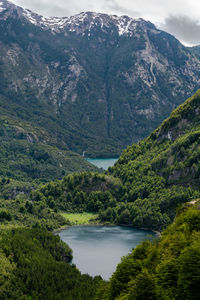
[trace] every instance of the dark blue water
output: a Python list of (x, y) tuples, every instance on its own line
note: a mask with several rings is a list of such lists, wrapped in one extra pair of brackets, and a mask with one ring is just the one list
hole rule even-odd
[(59, 234), (62, 240), (68, 244), (72, 248), (73, 252), (73, 262), (82, 273), (87, 273), (93, 276), (97, 275), (101, 275), (103, 279), (108, 280), (109, 278), (115, 270), (117, 265), (120, 261), (123, 256), (128, 254), (136, 245), (140, 244), (143, 240), (155, 237), (155, 234), (149, 231), (140, 230), (127, 227), (113, 226), (74, 226), (60, 232)]

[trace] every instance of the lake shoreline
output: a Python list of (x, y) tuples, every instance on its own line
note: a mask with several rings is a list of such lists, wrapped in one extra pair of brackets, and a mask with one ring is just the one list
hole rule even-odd
[(147, 231), (154, 233), (157, 237), (161, 237), (161, 233), (159, 230), (155, 230), (151, 228), (134, 226), (131, 224), (118, 224), (107, 222), (109, 221), (104, 222), (100, 222), (98, 215), (93, 213), (85, 212), (76, 213), (60, 211), (60, 215), (63, 216), (68, 224), (62, 226), (53, 230), (53, 233), (57, 233), (61, 232), (61, 231), (73, 226), (105, 226), (114, 227), (112, 226), (128, 227), (134, 229), (142, 230)]
[(122, 257), (128, 254), (134, 248), (145, 240), (151, 240), (156, 238), (155, 233), (142, 229), (134, 228), (131, 226), (121, 226), (113, 224), (88, 224), (86, 225), (70, 226), (65, 230), (60, 232), (59, 235), (62, 241), (68, 244), (71, 249), (73, 249), (73, 259), (72, 263), (76, 265), (79, 270), (84, 274), (88, 274), (92, 276), (101, 276), (104, 280), (108, 280), (115, 270)]
[[(83, 226), (83, 227), (90, 226), (100, 226), (98, 227), (103, 226), (113, 227), (116, 226), (125, 227), (127, 226), (113, 224), (103, 223), (92, 223), (88, 224), (79, 224), (65, 225), (60, 227), (53, 230), (53, 233), (58, 233), (62, 231), (63, 230), (65, 230), (72, 227), (76, 227)], [(136, 228), (134, 229), (138, 229), (140, 228)], [(131, 227), (130, 225), (129, 227)]]
[(162, 236), (161, 235), (162, 232), (151, 229), (152, 228), (136, 227), (131, 225), (108, 223), (92, 223), (92, 222), (88, 224), (79, 224), (65, 225), (60, 227), (53, 230), (53, 233), (58, 233), (71, 227), (75, 227), (82, 226), (86, 227), (87, 226), (99, 226), (116, 227), (116, 226), (135, 229), (138, 230), (148, 231), (154, 233), (158, 238)]

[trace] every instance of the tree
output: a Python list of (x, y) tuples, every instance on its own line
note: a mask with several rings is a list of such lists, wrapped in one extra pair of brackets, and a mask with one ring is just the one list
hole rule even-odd
[[(143, 269), (141, 273), (137, 276), (135, 280), (133, 280), (133, 284), (131, 288), (129, 293), (128, 300), (154, 300), (159, 299), (157, 295), (155, 283), (153, 276), (149, 274), (149, 272), (145, 269)], [(128, 285), (131, 286), (131, 283)]]

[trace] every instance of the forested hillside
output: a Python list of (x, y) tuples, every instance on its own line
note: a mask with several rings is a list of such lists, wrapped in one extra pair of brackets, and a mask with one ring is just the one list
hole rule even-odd
[(7, 115), (1, 112), (0, 115), (0, 138), (1, 142), (0, 151), (0, 223), (28, 226), (41, 226), (50, 230), (66, 225), (66, 221), (62, 216), (58, 214), (58, 211), (52, 203), (48, 205), (45, 203), (30, 200), (30, 194), (39, 184), (61, 178), (65, 175), (77, 171), (99, 171), (96, 167), (90, 164), (81, 156), (73, 152), (65, 150), (62, 146), (59, 147), (53, 137), (43, 129), (28, 122)]
[(72, 258), (72, 250), (56, 236), (47, 231), (39, 229), (11, 228), (10, 229), (0, 228), (0, 260), (1, 264), (0, 273), (0, 299), (22, 299), (59, 300), (63, 299), (70, 300), (90, 300), (94, 299), (94, 295), (98, 284), (102, 281), (100, 277), (93, 278), (88, 275), (81, 275), (77, 268), (69, 263)]
[(56, 208), (63, 210), (69, 210), (98, 212), (100, 217), (101, 221), (120, 224), (124, 224), (161, 230), (169, 224), (173, 219), (175, 215), (176, 209), (179, 205), (196, 198), (200, 196), (199, 185), (199, 178), (200, 166), (199, 162), (200, 152), (199, 148), (200, 134), (200, 117), (199, 113), (200, 101), (200, 91), (190, 98), (173, 112), (170, 117), (147, 138), (125, 150), (115, 165), (104, 174), (100, 175), (93, 173), (86, 173), (70, 175), (62, 180), (43, 186), (37, 191), (32, 194), (33, 199), (42, 199), (47, 203), (54, 202)]
[(200, 250), (199, 246), (200, 240), (200, 204), (198, 200), (195, 204), (185, 204), (178, 212), (175, 220), (162, 234), (161, 238), (152, 242), (146, 241), (137, 247), (127, 256), (122, 258), (121, 262), (117, 267), (110, 280), (109, 283), (103, 284), (95, 300), (137, 300), (141, 299), (156, 300), (186, 300), (199, 300), (199, 288), (200, 280), (199, 276), (200, 268)]
[(58, 144), (55, 135), (51, 135), (42, 127), (34, 125), (32, 120), (24, 121), (22, 119), (8, 115), (5, 111), (1, 111), (0, 116), (0, 138), (1, 142), (0, 153), (0, 177), (5, 177), (27, 182), (45, 182), (56, 179), (61, 179), (63, 176), (73, 172), (84, 171), (99, 171), (96, 167), (88, 163), (84, 158), (77, 154), (66, 149), (65, 145)]

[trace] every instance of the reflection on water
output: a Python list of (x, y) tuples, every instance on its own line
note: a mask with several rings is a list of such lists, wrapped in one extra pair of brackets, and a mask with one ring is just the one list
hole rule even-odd
[(114, 271), (117, 265), (120, 261), (122, 256), (127, 255), (131, 250), (133, 248), (144, 240), (148, 238), (152, 238), (155, 234), (149, 231), (140, 230), (127, 227), (113, 226), (74, 226), (60, 232), (59, 234), (62, 240), (66, 242), (72, 248), (73, 252), (73, 262), (82, 273), (87, 273), (93, 276), (97, 275), (101, 275), (107, 281)]

